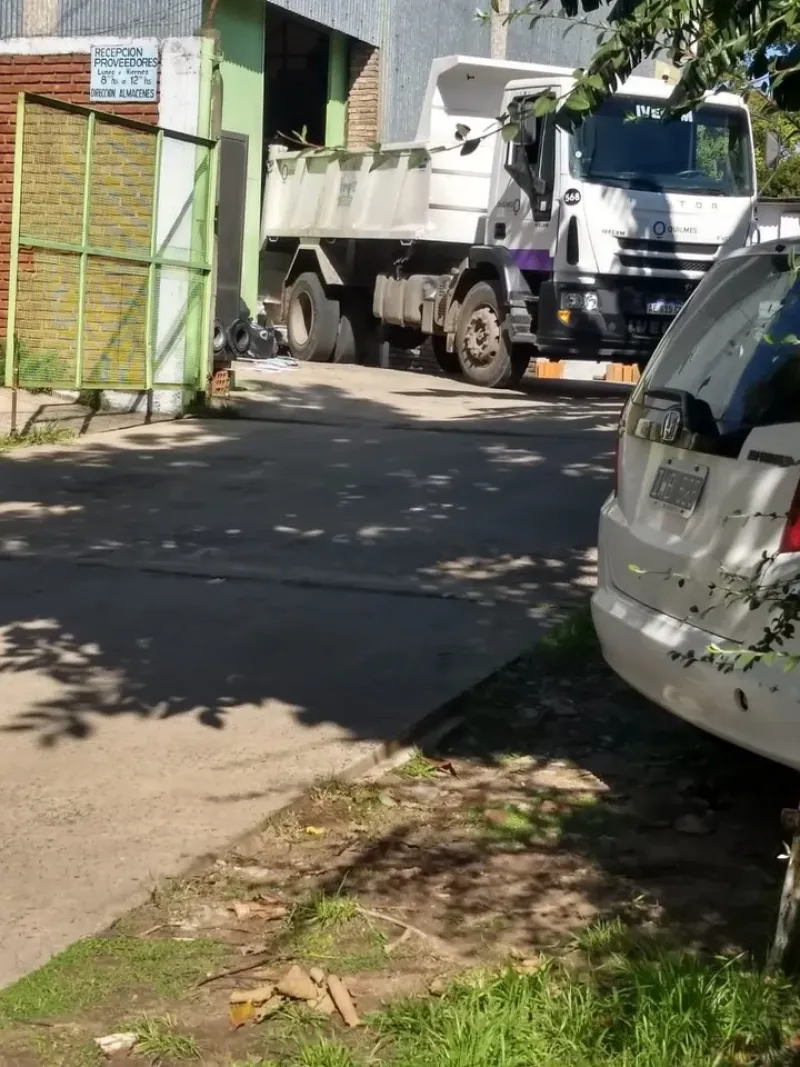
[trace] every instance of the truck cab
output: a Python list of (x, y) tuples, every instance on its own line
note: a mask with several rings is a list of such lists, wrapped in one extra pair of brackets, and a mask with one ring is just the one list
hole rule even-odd
[(487, 230), (488, 242), (509, 264), (517, 278), (516, 291), (509, 293), (511, 329), (521, 343), (533, 339), (540, 354), (557, 358), (615, 358), (644, 362), (701, 279), (718, 258), (749, 242), (755, 203), (755, 168), (749, 114), (741, 97), (718, 93), (687, 114), (665, 120), (663, 109), (672, 87), (654, 79), (631, 78), (593, 114), (572, 126), (558, 124), (545, 101), (565, 98), (574, 83), (571, 78), (546, 77), (510, 82), (504, 97), (504, 111), (515, 119), (515, 136), (499, 144), (494, 165)]

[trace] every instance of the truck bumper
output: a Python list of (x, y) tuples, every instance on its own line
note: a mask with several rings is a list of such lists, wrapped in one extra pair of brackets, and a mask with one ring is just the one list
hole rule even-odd
[(513, 343), (534, 343), (542, 355), (557, 358), (571, 357), (597, 360), (620, 357), (632, 361), (646, 361), (697, 284), (683, 280), (603, 276), (590, 285), (564, 280), (547, 281), (540, 286), (536, 318), (526, 317), (521, 307), (511, 306), (509, 318), (509, 329)]

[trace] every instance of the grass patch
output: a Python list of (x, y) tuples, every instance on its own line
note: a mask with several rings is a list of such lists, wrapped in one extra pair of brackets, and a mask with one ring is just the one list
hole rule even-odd
[[(234, 873), (215, 872), (213, 876), (203, 875), (196, 878), (167, 878), (154, 885), (150, 895), (150, 902), (153, 907), (175, 919), (188, 917), (200, 903), (223, 903), (252, 895), (252, 886)], [(119, 924), (114, 925), (115, 932), (120, 932)]]
[(477, 984), (456, 984), (440, 999), (412, 999), (389, 1008), (378, 1021), (382, 1034), (393, 1043), (392, 1064), (414, 1067), (609, 1067), (745, 1067), (792, 1062), (781, 1058), (800, 1018), (797, 990), (783, 980), (769, 979), (740, 960), (705, 960), (691, 954), (644, 947), (629, 957), (612, 954), (581, 971), (552, 959), (532, 976), (508, 971)]
[(403, 778), (413, 780), (426, 780), (432, 778), (436, 775), (437, 771), (436, 765), (431, 761), (427, 759), (419, 749), (415, 749), (407, 762), (403, 764), (395, 770), (395, 774)]
[(30, 1030), (21, 1031), (17, 1029), (8, 1041), (5, 1035), (0, 1035), (0, 1064), (11, 1066), (22, 1062), (35, 1064), (39, 1067), (102, 1067), (109, 1062), (90, 1038), (65, 1031), (53, 1030), (34, 1032)]
[(201, 1052), (196, 1040), (191, 1036), (178, 1032), (176, 1020), (170, 1016), (159, 1018), (150, 1018), (142, 1020), (131, 1028), (137, 1035), (136, 1053), (155, 1062), (185, 1060), (201, 1060)]
[(305, 1045), (298, 1053), (292, 1063), (292, 1067), (357, 1067), (351, 1051), (340, 1043), (322, 1040), (314, 1044)]
[(541, 642), (539, 652), (542, 661), (549, 669), (579, 668), (589, 660), (595, 659), (598, 653), (599, 647), (591, 616), (590, 606), (588, 602), (570, 613), (548, 630)]
[(353, 922), (361, 917), (358, 901), (353, 897), (344, 893), (328, 894), (323, 892), (315, 895), (298, 906), (293, 917), (294, 923), (299, 926), (314, 926), (320, 929), (329, 930)]
[(245, 1060), (236, 1060), (229, 1063), (228, 1067), (282, 1067), (278, 1062), (272, 1059), (267, 1059), (256, 1056), (254, 1057), (249, 1057)]
[(35, 446), (42, 446), (62, 444), (74, 440), (78, 435), (73, 428), (56, 423), (43, 423), (35, 424), (22, 432), (14, 434), (8, 433), (0, 434), (0, 453), (7, 452), (19, 448)]
[(333, 964), (345, 973), (379, 968), (385, 964), (385, 938), (360, 911), (358, 901), (352, 896), (340, 892), (335, 894), (318, 894), (298, 905), (292, 916), (290, 940), (293, 952), (300, 958)]
[(179, 997), (197, 980), (219, 963), (225, 950), (219, 943), (203, 940), (188, 942), (115, 938), (96, 938), (79, 941), (41, 968), (0, 992), (0, 1025), (74, 1015), (123, 994), (144, 989), (149, 993), (164, 997)]
[(244, 1060), (229, 1061), (228, 1067), (282, 1067), (279, 1063), (272, 1059), (267, 1059), (257, 1056), (249, 1057)]
[(516, 804), (512, 803), (473, 810), (472, 817), (484, 839), (500, 845), (521, 846), (536, 842), (558, 842), (565, 833), (580, 835), (601, 832), (606, 826), (608, 816), (600, 808), (594, 795), (564, 796), (557, 793), (546, 792), (524, 803)]
[(348, 782), (336, 777), (321, 780), (309, 793), (309, 800), (315, 805), (327, 807), (335, 805), (345, 807), (349, 815), (366, 816), (373, 812), (380, 804), (380, 788), (372, 784), (356, 782)]

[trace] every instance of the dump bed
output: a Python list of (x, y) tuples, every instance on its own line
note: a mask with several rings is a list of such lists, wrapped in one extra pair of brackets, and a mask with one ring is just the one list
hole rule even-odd
[[(470, 57), (454, 56), (437, 59), (432, 67), (415, 141), (362, 150), (304, 153), (271, 146), (262, 219), (262, 242), (275, 237), (410, 239), (470, 244), (483, 239), (482, 230), (488, 207), (496, 138), (487, 136), (471, 154), (462, 155), (455, 134), (459, 123), (469, 128), (472, 137), (497, 129), (505, 86), (514, 80), (549, 75), (570, 79), (572, 71), (542, 65), (502, 62)], [(448, 145), (449, 151), (430, 151)]]

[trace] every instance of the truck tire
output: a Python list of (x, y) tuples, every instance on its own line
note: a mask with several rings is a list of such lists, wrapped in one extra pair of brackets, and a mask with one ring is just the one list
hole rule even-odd
[(446, 374), (453, 375), (460, 373), (461, 369), (458, 356), (456, 352), (451, 352), (447, 350), (447, 339), (445, 334), (435, 334), (430, 336), (431, 347), (436, 362), (441, 371)]
[(342, 302), (337, 338), (332, 358), (334, 363), (368, 363), (370, 356), (370, 348), (374, 346), (374, 337), (376, 322), (372, 316), (368, 298), (361, 300), (357, 297), (351, 297)]
[(335, 350), (339, 329), (340, 313), (339, 302), (329, 299), (318, 276), (310, 271), (300, 275), (291, 287), (287, 312), (288, 341), (292, 356), (301, 361), (326, 362), (330, 360)]
[(518, 384), (527, 369), (530, 356), (526, 348), (514, 349), (509, 343), (504, 328), (503, 302), (497, 287), (493, 282), (483, 281), (473, 286), (466, 295), (459, 314), (456, 335), (456, 352), (461, 371), (466, 380), (474, 384), (492, 388), (512, 386)]

